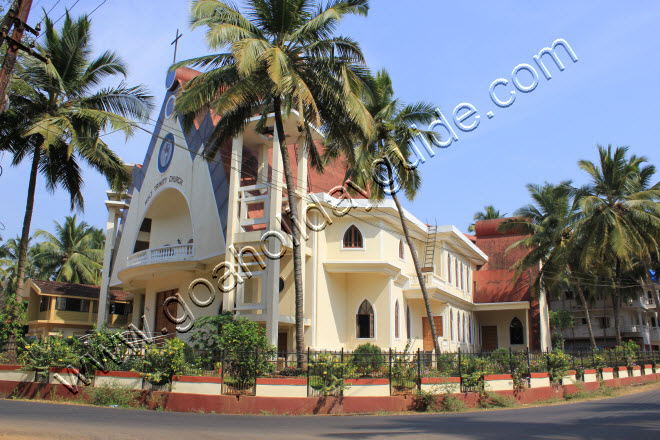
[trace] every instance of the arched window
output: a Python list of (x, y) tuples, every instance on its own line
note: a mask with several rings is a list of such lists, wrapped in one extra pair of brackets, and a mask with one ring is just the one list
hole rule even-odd
[(409, 306), (406, 306), (406, 325), (407, 339), (410, 339), (411, 337), (411, 314)]
[(356, 338), (374, 338), (374, 311), (372, 305), (365, 299), (360, 306), (356, 315)]
[(472, 329), (473, 325), (472, 318), (470, 315), (469, 320), (469, 343), (471, 344), (473, 343), (472, 336)]
[(343, 238), (343, 248), (350, 248), (354, 249), (359, 248), (363, 248), (363, 238), (361, 233), (355, 225), (351, 225), (346, 231)]
[(464, 269), (463, 271), (464, 266), (461, 262), (460, 269), (460, 286), (461, 290), (464, 290)]
[(461, 340), (461, 316), (460, 312), (457, 312), (457, 340), (460, 344)]
[(399, 243), (399, 257), (400, 259), (404, 259), (404, 245), (402, 240), (400, 240)]
[(451, 260), (451, 256), (449, 253), (447, 256), (447, 265), (448, 283), (451, 284), (452, 282), (452, 275)]
[(450, 340), (453, 341), (454, 339), (454, 316), (453, 311), (450, 311)]
[(524, 344), (524, 331), (522, 322), (516, 317), (514, 317), (511, 322), (510, 327), (510, 345), (520, 345)]
[(395, 303), (394, 316), (394, 327), (395, 327), (394, 331), (394, 335), (396, 339), (400, 339), (399, 320), (399, 303), (397, 299)]
[(455, 274), (455, 285), (458, 289), (459, 285), (459, 277), (458, 260), (456, 259), (454, 260)]

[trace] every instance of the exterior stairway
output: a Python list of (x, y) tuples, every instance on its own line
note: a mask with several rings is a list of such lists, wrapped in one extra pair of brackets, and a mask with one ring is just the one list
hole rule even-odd
[(428, 229), (425, 250), (424, 259), (424, 263), (422, 267), (422, 272), (433, 272), (433, 265), (437, 234), (437, 226), (429, 226)]

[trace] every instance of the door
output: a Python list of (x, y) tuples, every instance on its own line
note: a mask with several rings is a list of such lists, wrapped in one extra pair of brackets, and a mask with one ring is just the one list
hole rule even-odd
[[(434, 345), (430, 325), (427, 317), (422, 317), (423, 337), (423, 351), (434, 351)], [(443, 331), (442, 316), (434, 316), (433, 318), (437, 335), (439, 337), (443, 337)]]
[(170, 300), (167, 306), (169, 318), (165, 311), (165, 301), (170, 297), (174, 296), (179, 291), (176, 289), (172, 290), (159, 292), (156, 295), (156, 300), (155, 323), (154, 332), (166, 335), (166, 338), (174, 338), (176, 335), (176, 323), (171, 318), (177, 318), (178, 301)]
[(286, 356), (288, 349), (288, 333), (286, 332), (281, 332), (279, 333), (278, 334), (278, 356), (281, 357), (286, 357)]
[(482, 351), (488, 352), (496, 350), (498, 347), (498, 341), (497, 326), (481, 326), (482, 340)]

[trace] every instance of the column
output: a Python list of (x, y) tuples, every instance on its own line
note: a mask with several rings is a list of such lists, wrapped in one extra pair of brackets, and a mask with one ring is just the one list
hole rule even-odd
[[(115, 206), (116, 202), (109, 201), (105, 203), (108, 210), (108, 218), (106, 226), (106, 235), (102, 273), (102, 277), (100, 289), (99, 299), (97, 320), (96, 324), (99, 329), (103, 327), (106, 323), (106, 319), (108, 308), (108, 294), (111, 272), (111, 262), (116, 240), (118, 222), (121, 215), (120, 207)], [(116, 198), (121, 195), (108, 193), (109, 199)]]
[[(268, 230), (272, 235), (268, 237), (266, 245), (271, 255), (279, 255), (282, 243), (277, 237), (277, 234), (281, 234), (282, 194), (284, 188), (282, 160), (278, 136), (277, 127), (274, 127), (272, 154), (272, 176), (269, 194), (270, 198), (269, 203)], [(280, 259), (266, 257), (266, 287), (265, 291), (266, 299), (266, 333), (270, 343), (277, 347), (278, 339), (279, 313), (279, 293)]]
[[(232, 150), (230, 162), (229, 191), (228, 198), (228, 210), (225, 243), (225, 261), (229, 264), (228, 268), (233, 268), (238, 272), (233, 252), (229, 248), (235, 244), (235, 234), (240, 230), (239, 207), (239, 200), (238, 196), (240, 189), (240, 181), (242, 165), (243, 139), (243, 133), (232, 139)], [(232, 289), (231, 291), (223, 292), (223, 309), (230, 311), (234, 309), (234, 301), (236, 289)], [(229, 276), (228, 283), (232, 282), (233, 278)]]

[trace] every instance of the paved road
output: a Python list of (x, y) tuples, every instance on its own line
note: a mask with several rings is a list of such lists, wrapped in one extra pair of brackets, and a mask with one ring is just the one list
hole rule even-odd
[(598, 401), (562, 405), (520, 409), (453, 414), (384, 416), (306, 416), (302, 417), (272, 416), (235, 416), (207, 414), (156, 412), (55, 404), (27, 401), (0, 400), (0, 439), (60, 438), (65, 439), (123, 439), (160, 438), (185, 440), (219, 438), (237, 438), (241, 440), (266, 438), (270, 440), (307, 438), (348, 439), (406, 438), (497, 439), (517, 440), (522, 439), (660, 439), (660, 389), (646, 392)]

